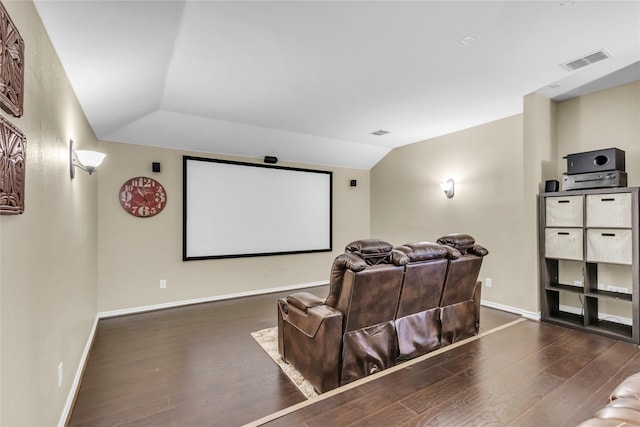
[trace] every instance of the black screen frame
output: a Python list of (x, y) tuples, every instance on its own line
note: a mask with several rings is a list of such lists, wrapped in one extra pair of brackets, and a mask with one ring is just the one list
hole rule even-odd
[[(245, 162), (185, 155), (183, 158), (183, 228), (182, 261), (239, 258), (301, 254), (328, 252), (333, 251), (333, 171), (321, 170), (264, 164)], [(188, 237), (189, 233), (188, 226), (188, 192), (189, 188), (188, 177), (188, 161), (199, 161), (226, 164), (238, 166), (274, 169), (284, 170), (304, 173), (325, 174), (328, 176), (329, 191), (329, 206), (328, 247), (312, 249), (266, 252), (258, 252), (215, 255), (188, 255)]]

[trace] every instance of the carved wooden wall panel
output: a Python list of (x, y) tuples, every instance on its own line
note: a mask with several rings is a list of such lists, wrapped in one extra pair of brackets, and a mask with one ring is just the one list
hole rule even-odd
[(5, 119), (0, 116), (0, 214), (20, 214), (24, 212), (24, 205), (26, 154), (26, 138), (19, 129)]
[(0, 106), (4, 111), (20, 118), (23, 114), (24, 70), (24, 42), (17, 29), (2, 4), (0, 2)]

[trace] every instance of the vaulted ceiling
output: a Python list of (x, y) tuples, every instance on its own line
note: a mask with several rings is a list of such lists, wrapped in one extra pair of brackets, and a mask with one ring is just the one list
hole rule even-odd
[[(258, 158), (271, 154), (287, 161), (365, 169), (373, 167), (391, 149), (522, 112), (523, 95), (535, 92), (558, 99), (589, 89), (589, 84), (620, 74), (631, 80), (640, 78), (640, 1), (167, 1), (69, 1), (43, 0), (34, 2), (97, 138), (104, 140)], [(609, 58), (569, 72), (560, 65), (605, 49)], [(371, 134), (379, 130), (389, 131), (383, 135)]]

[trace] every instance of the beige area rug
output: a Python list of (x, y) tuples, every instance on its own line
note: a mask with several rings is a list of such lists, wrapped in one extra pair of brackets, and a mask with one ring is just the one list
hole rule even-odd
[(280, 356), (278, 349), (277, 327), (273, 327), (254, 332), (252, 332), (251, 335), (263, 349), (289, 378), (303, 394), (308, 399), (318, 396), (313, 387), (295, 368), (285, 362)]

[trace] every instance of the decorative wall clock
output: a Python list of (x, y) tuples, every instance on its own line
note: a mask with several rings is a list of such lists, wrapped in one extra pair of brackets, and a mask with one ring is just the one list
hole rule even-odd
[(145, 177), (136, 177), (130, 179), (123, 184), (120, 189), (119, 194), (120, 203), (124, 210), (137, 217), (149, 217), (159, 214), (164, 208), (167, 201), (167, 195), (163, 186), (157, 181), (151, 178)]
[(24, 211), (24, 202), (25, 182), (26, 174), (25, 170), (26, 164), (26, 138), (18, 128), (11, 123), (0, 116), (0, 214), (22, 214)]
[(0, 2), (0, 107), (7, 112), (17, 117), (22, 117), (23, 111), (24, 71), (24, 42), (15, 25), (2, 4)]

